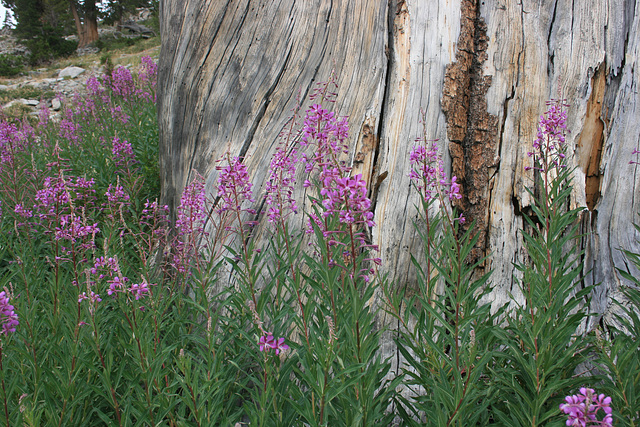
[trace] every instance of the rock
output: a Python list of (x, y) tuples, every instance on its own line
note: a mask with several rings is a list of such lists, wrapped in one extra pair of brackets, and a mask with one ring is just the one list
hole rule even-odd
[(76, 49), (76, 54), (79, 56), (86, 56), (84, 55), (99, 53), (100, 49), (96, 47), (87, 47), (83, 48), (80, 48)]
[(55, 111), (59, 111), (62, 107), (62, 104), (59, 98), (53, 98), (51, 102), (52, 109)]
[(34, 107), (38, 106), (40, 102), (38, 100), (32, 99), (25, 99), (21, 100), (24, 103), (22, 104), (29, 106)]
[(47, 81), (43, 80), (44, 81), (31, 81), (24, 83), (24, 86), (28, 86), (40, 89), (47, 89), (51, 86), (50, 85)]
[(0, 91), (5, 91), (9, 90), (9, 87), (6, 85), (4, 85), (0, 84)]
[(60, 70), (59, 75), (59, 77), (64, 78), (66, 77), (75, 78), (77, 77), (85, 71), (85, 69), (79, 67), (71, 66)]
[(138, 34), (142, 35), (155, 36), (155, 32), (149, 28), (143, 25), (136, 23), (132, 21), (125, 21), (121, 26), (121, 28), (129, 30), (131, 33)]

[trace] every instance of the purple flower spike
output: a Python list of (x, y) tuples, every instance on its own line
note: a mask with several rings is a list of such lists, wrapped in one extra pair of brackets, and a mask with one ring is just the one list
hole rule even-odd
[(537, 166), (532, 169), (538, 169), (543, 172), (552, 168), (562, 168), (566, 167), (565, 160), (564, 147), (568, 130), (566, 125), (567, 117), (566, 104), (564, 100), (553, 100), (547, 101), (548, 109), (540, 118), (538, 126), (537, 137), (533, 144), (534, 151), (527, 153), (528, 156), (533, 158)]
[(178, 232), (178, 238), (175, 245), (175, 252), (172, 264), (176, 270), (182, 273), (189, 273), (188, 267), (190, 263), (189, 257), (200, 249), (201, 238), (204, 234), (204, 227), (207, 217), (205, 205), (206, 199), (203, 176), (197, 175), (191, 183), (184, 189), (177, 212), (176, 228)]
[(434, 198), (439, 194), (443, 194), (451, 200), (458, 200), (462, 198), (460, 185), (457, 181), (457, 176), (452, 176), (450, 181), (446, 180), (446, 175), (444, 169), (444, 163), (438, 152), (438, 147), (436, 141), (431, 141), (431, 146), (419, 145), (414, 147), (410, 153), (410, 162), (412, 169), (409, 176), (426, 202)]
[(5, 291), (0, 291), (0, 325), (2, 329), (0, 333), (7, 335), (12, 332), (16, 332), (16, 328), (19, 324), (18, 317), (14, 310), (14, 306), (9, 303), (9, 299)]
[(218, 178), (218, 195), (222, 200), (222, 205), (219, 209), (220, 212), (227, 211), (242, 211), (241, 205), (244, 201), (255, 202), (252, 198), (252, 184), (246, 166), (242, 163), (240, 158), (227, 156), (227, 165), (215, 167), (221, 172)]
[[(603, 394), (596, 395), (593, 389), (583, 387), (579, 389), (579, 394), (567, 396), (564, 401), (567, 403), (560, 404), (560, 410), (569, 417), (566, 422), (566, 426), (578, 426), (583, 427), (592, 426), (613, 427), (612, 407), (610, 407), (611, 399)], [(598, 421), (598, 413), (601, 409), (604, 414), (603, 418)]]
[(270, 165), (270, 173), (266, 188), (267, 193), (266, 202), (269, 206), (267, 214), (269, 222), (277, 222), (281, 219), (286, 218), (287, 214), (292, 212), (296, 214), (297, 210), (296, 202), (293, 196), (295, 177), (297, 156), (295, 151), (288, 155), (285, 147), (280, 147), (275, 153)]
[(289, 349), (289, 346), (285, 344), (285, 338), (281, 338), (275, 339), (273, 335), (269, 334), (260, 337), (259, 342), (260, 352), (267, 352), (270, 350), (275, 350), (276, 355), (279, 355), (283, 351)]

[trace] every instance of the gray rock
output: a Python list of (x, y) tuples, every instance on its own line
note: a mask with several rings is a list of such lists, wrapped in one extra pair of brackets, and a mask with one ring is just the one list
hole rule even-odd
[(60, 100), (61, 99), (55, 98), (51, 101), (52, 108), (54, 111), (58, 111), (62, 108), (62, 104)]
[(9, 90), (9, 87), (6, 85), (4, 85), (0, 84), (0, 91), (5, 91)]
[(71, 66), (60, 70), (59, 75), (59, 77), (64, 78), (66, 77), (75, 78), (77, 77), (85, 71), (85, 69), (79, 67)]
[(22, 104), (29, 106), (34, 107), (38, 106), (40, 102), (38, 100), (32, 99), (25, 99), (21, 100), (24, 103)]

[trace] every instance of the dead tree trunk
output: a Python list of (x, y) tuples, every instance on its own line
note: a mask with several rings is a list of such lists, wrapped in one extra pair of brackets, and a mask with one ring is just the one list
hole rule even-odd
[(245, 156), (258, 195), (264, 194), (265, 175), (281, 129), (295, 104), (298, 89), (305, 96), (335, 68), (339, 86), (336, 110), (350, 117), (352, 165), (371, 185), (375, 214), (374, 243), (379, 244), (384, 265), (398, 284), (415, 281), (409, 256), (422, 250), (412, 227), (417, 199), (409, 184), (409, 152), (421, 130), (421, 109), (431, 138), (440, 140), (448, 157), (448, 166), (460, 178), (464, 195), (459, 206), (482, 234), (474, 255), (490, 254), (484, 268), (493, 270), (491, 299), (494, 308), (520, 296), (514, 263), (524, 259), (521, 235), (531, 200), (524, 188), (533, 182), (529, 156), (545, 101), (560, 94), (569, 101), (569, 162), (576, 167), (572, 205), (586, 207), (581, 224), (588, 282), (597, 284), (591, 310), (604, 314), (623, 280), (615, 268), (629, 269), (618, 248), (640, 250), (632, 225), (640, 208), (638, 166), (628, 164), (634, 149), (640, 147), (640, 98), (637, 85), (640, 80), (640, 0), (596, 0), (588, 3), (563, 0), (462, 0), (426, 2), (422, 0), (339, 0), (305, 1), (229, 0), (223, 1), (165, 0), (161, 3), (160, 110), (162, 191), (165, 202), (174, 207), (186, 183), (198, 172), (206, 178), (210, 190), (216, 181), (215, 162), (225, 151)]

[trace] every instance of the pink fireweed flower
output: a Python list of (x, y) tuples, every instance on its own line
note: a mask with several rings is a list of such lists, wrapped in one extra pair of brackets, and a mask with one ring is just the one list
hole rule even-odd
[[(577, 426), (581, 427), (594, 426), (613, 427), (613, 422), (612, 409), (610, 405), (612, 399), (602, 394), (596, 394), (593, 389), (582, 387), (576, 395), (567, 396), (564, 403), (559, 406), (560, 410), (569, 417), (566, 422), (566, 426)], [(598, 412), (603, 411), (603, 416), (601, 420), (598, 420)]]
[(130, 280), (126, 277), (120, 275), (120, 274), (107, 281), (109, 288), (107, 292), (108, 295), (111, 296), (117, 293), (124, 292), (126, 286), (126, 282)]
[(141, 57), (142, 62), (140, 70), (138, 74), (138, 81), (140, 86), (146, 86), (146, 88), (140, 88), (136, 89), (136, 94), (140, 100), (142, 99), (148, 102), (156, 102), (157, 70), (157, 63), (148, 56)]
[(119, 122), (123, 124), (127, 124), (129, 121), (130, 117), (123, 111), (121, 106), (118, 105), (110, 108), (111, 118), (115, 121)]
[(177, 209), (177, 213), (176, 228), (178, 232), (178, 239), (175, 245), (175, 251), (172, 264), (179, 272), (184, 273), (188, 271), (189, 259), (189, 255), (200, 249), (198, 245), (204, 233), (204, 228), (207, 217), (205, 205), (206, 201), (204, 185), (204, 178), (197, 174), (193, 181), (185, 187), (182, 194), (180, 203)]
[(295, 178), (297, 155), (296, 150), (287, 155), (285, 147), (280, 147), (274, 155), (271, 161), (269, 178), (267, 182), (266, 189), (267, 194), (265, 203), (269, 206), (267, 214), (269, 222), (276, 222), (287, 216), (288, 212), (297, 213), (297, 208), (296, 203), (293, 197)]
[(135, 156), (131, 144), (127, 141), (121, 141), (119, 137), (114, 137), (112, 141), (112, 151), (113, 157), (115, 164), (119, 167), (123, 167), (127, 168), (135, 163), (136, 163)]
[(84, 219), (72, 213), (72, 214), (61, 216), (59, 225), (55, 230), (55, 240), (65, 239), (71, 241), (76, 241), (76, 239), (88, 236), (94, 236), (101, 231), (96, 223), (89, 225), (84, 222)]
[(73, 121), (69, 115), (72, 113), (68, 110), (67, 118), (62, 119), (59, 124), (59, 137), (66, 139), (70, 142), (76, 144), (79, 140), (79, 133), (81, 126)]
[[(87, 210), (92, 208), (95, 198), (94, 181), (79, 177), (65, 177), (61, 172), (58, 176), (46, 177), (42, 188), (36, 192), (35, 199), (36, 203), (34, 207), (38, 210), (40, 220), (46, 220), (40, 223), (45, 227), (45, 233), (55, 232), (56, 239), (65, 239), (73, 241), (78, 237), (93, 236), (100, 231), (96, 224), (87, 224), (86, 214)], [(92, 242), (85, 242), (88, 247), (92, 247)]]
[(320, 168), (321, 172), (338, 170), (338, 175), (343, 176), (349, 173), (350, 169), (342, 162), (338, 160), (340, 155), (348, 153), (347, 139), (349, 134), (348, 121), (346, 117), (339, 118), (319, 104), (314, 104), (307, 110), (303, 125), (301, 142), (299, 143), (304, 147), (311, 145), (315, 148), (314, 154), (311, 156), (305, 154), (301, 155), (301, 159), (305, 164), (305, 171), (310, 174), (316, 168)]
[(38, 117), (39, 117), (38, 127), (45, 127), (48, 125), (50, 117), (50, 112), (45, 102), (40, 102), (39, 109)]
[(322, 184), (325, 184), (321, 190), (321, 195), (325, 197), (322, 201), (322, 204), (326, 210), (322, 215), (327, 216), (337, 212), (341, 223), (353, 224), (356, 223), (364, 223), (368, 226), (372, 227), (376, 224), (373, 221), (373, 213), (369, 211), (372, 202), (366, 197), (367, 189), (366, 183), (362, 178), (361, 173), (351, 177), (338, 178), (330, 181), (325, 180)]
[(260, 337), (259, 342), (259, 347), (261, 352), (267, 352), (270, 350), (275, 350), (276, 355), (279, 355), (281, 351), (285, 351), (285, 350), (289, 349), (289, 346), (285, 344), (285, 339), (281, 338), (275, 339), (273, 335), (268, 334)]
[(14, 306), (9, 303), (9, 298), (5, 291), (0, 291), (0, 324), (2, 328), (1, 334), (7, 335), (12, 332), (16, 332), (16, 328), (19, 324), (19, 319), (17, 315), (14, 310)]
[(112, 203), (116, 203), (120, 202), (120, 203), (129, 201), (130, 199), (129, 195), (127, 194), (122, 186), (110, 184), (106, 192), (105, 191), (105, 195), (108, 201)]
[(86, 87), (87, 91), (90, 96), (99, 97), (105, 92), (105, 90), (101, 83), (95, 76), (90, 76), (86, 83)]
[(157, 76), (157, 64), (151, 57), (147, 56), (143, 56), (141, 59), (141, 68), (138, 74), (139, 81), (143, 83), (148, 83), (155, 87)]
[(226, 158), (227, 164), (223, 166), (217, 166), (216, 168), (220, 173), (218, 179), (218, 196), (222, 201), (222, 206), (218, 208), (218, 212), (229, 211), (242, 211), (241, 205), (244, 201), (255, 202), (252, 198), (252, 184), (246, 166), (241, 161), (239, 157), (230, 158), (228, 154)]
[(14, 160), (14, 156), (16, 153), (25, 151), (28, 141), (27, 135), (24, 131), (20, 131), (15, 124), (2, 121), (0, 124), (0, 170), (6, 166), (13, 167)]
[(135, 93), (135, 85), (132, 74), (126, 67), (120, 66), (113, 70), (111, 77), (111, 87), (114, 93), (118, 95), (127, 100)]
[(569, 105), (563, 100), (557, 100), (553, 99), (547, 102), (548, 108), (546, 112), (541, 116), (538, 124), (537, 137), (533, 144), (533, 151), (528, 153), (528, 156), (534, 159), (535, 167), (526, 166), (526, 171), (534, 168), (543, 172), (552, 168), (566, 168), (564, 152), (567, 129), (566, 123), (567, 119), (567, 114), (566, 107)]
[(452, 176), (450, 181), (446, 179), (446, 174), (444, 170), (444, 163), (438, 152), (438, 147), (436, 141), (430, 141), (431, 146), (423, 145), (414, 146), (411, 151), (409, 157), (412, 168), (409, 174), (409, 178), (417, 188), (422, 197), (425, 202), (438, 197), (438, 193), (447, 197), (451, 200), (463, 198), (460, 192), (461, 188), (456, 176)]
[(85, 292), (79, 295), (78, 299), (78, 303), (80, 303), (85, 300), (90, 300), (92, 304), (95, 304), (102, 301), (100, 295), (92, 291), (91, 290), (89, 295)]
[[(148, 284), (146, 280), (142, 280), (144, 281), (141, 283), (132, 284), (129, 290), (135, 297), (136, 300), (143, 298), (150, 292), (150, 287), (149, 289), (150, 284)], [(152, 286), (156, 284), (151, 284)]]
[(266, 336), (264, 335), (260, 337), (259, 341), (259, 345), (260, 351), (267, 351), (271, 348), (275, 348), (275, 340), (273, 336), (274, 335), (268, 335)]
[(21, 204), (16, 204), (14, 211), (16, 214), (23, 218), (29, 218), (33, 217), (33, 211), (29, 209), (27, 209)]
[(204, 224), (206, 220), (205, 202), (206, 201), (203, 176), (197, 175), (191, 183), (184, 190), (182, 194), (180, 203), (177, 209), (177, 216), (176, 225), (179, 235), (186, 235), (201, 234), (204, 230)]
[(439, 186), (446, 185), (446, 175), (444, 171), (444, 164), (438, 152), (438, 147), (436, 141), (430, 141), (432, 145), (428, 146), (422, 145), (414, 146), (410, 153), (409, 157), (412, 168), (408, 177), (412, 180), (423, 197), (426, 202), (436, 197), (439, 190)]

